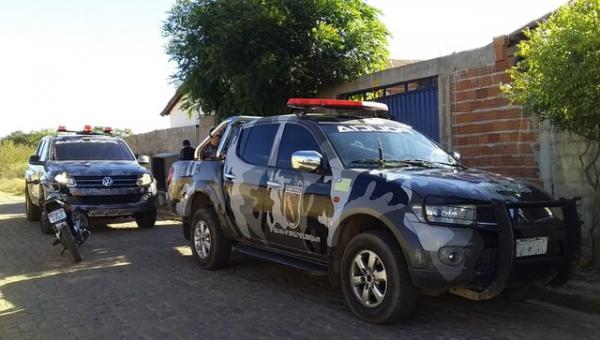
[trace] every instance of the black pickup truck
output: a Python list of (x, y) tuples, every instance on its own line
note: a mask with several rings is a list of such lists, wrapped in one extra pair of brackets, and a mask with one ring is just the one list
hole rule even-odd
[(468, 168), (459, 161), (458, 154), (448, 153), (433, 141), (406, 125), (380, 117), (385, 115), (388, 107), (379, 103), (339, 100), (289, 99), (293, 114), (260, 118), (230, 118), (225, 123), (216, 158), (211, 160), (175, 163), (175, 172), (191, 178), (176, 206), (183, 220), (183, 231), (201, 268), (215, 269), (225, 265), (231, 250), (329, 276), (332, 285), (341, 285), (348, 306), (359, 318), (376, 323), (394, 322), (411, 314), (419, 293), (436, 294), (450, 292), (473, 300), (484, 300), (502, 294), (525, 298), (533, 285), (560, 285), (569, 280), (580, 255), (580, 224), (574, 200), (555, 200), (537, 186), (492, 173)]
[(55, 136), (44, 137), (39, 143), (35, 154), (30, 157), (25, 176), (26, 215), (29, 221), (40, 221), (42, 233), (50, 233), (52, 229), (47, 220), (43, 202), (50, 192), (66, 188), (70, 197), (70, 202), (74, 207), (86, 212), (90, 218), (121, 217), (134, 217), (139, 227), (154, 227), (157, 215), (156, 183), (151, 173), (140, 165), (149, 163), (148, 156), (141, 156), (138, 161), (129, 147), (122, 139), (112, 136), (109, 128), (103, 133), (94, 133), (89, 125), (82, 131), (68, 131), (61, 127)]

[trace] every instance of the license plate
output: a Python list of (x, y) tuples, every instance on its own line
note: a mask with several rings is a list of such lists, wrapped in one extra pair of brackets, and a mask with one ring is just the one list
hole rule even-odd
[(516, 239), (516, 257), (523, 257), (537, 255), (546, 254), (547, 250), (548, 237), (536, 237), (538, 238)]
[(64, 209), (61, 208), (59, 209), (48, 213), (48, 218), (51, 224), (52, 223), (53, 224), (58, 221), (66, 219), (66, 213)]

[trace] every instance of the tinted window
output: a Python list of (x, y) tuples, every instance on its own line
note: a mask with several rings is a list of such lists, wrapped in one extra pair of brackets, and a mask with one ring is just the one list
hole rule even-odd
[(54, 146), (54, 159), (58, 161), (100, 160), (129, 161), (135, 160), (134, 157), (125, 144), (125, 143), (119, 140), (111, 139), (87, 138), (78, 138), (76, 139), (70, 139), (56, 140)]
[(277, 130), (279, 126), (278, 124), (270, 124), (266, 125), (263, 125), (246, 128), (242, 130), (238, 151), (239, 156), (245, 161), (252, 164), (266, 166), (268, 163), (271, 150)]
[(291, 163), (291, 157), (294, 152), (302, 150), (316, 151), (321, 153), (319, 145), (311, 133), (305, 128), (299, 125), (293, 124), (287, 124), (284, 131), (279, 148), (277, 164), (277, 167), (282, 168), (292, 168)]

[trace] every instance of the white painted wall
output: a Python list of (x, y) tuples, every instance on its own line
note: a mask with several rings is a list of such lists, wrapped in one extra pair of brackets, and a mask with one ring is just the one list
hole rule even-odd
[[(194, 126), (198, 124), (198, 116), (196, 113), (193, 118), (188, 117), (188, 113), (181, 110), (180, 103), (177, 103), (171, 112), (169, 116), (170, 122), (170, 127), (172, 128), (190, 126)], [(202, 111), (199, 112), (202, 114)]]

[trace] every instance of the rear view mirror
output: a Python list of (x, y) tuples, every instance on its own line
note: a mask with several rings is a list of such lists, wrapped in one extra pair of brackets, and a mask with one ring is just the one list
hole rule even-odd
[(319, 152), (302, 150), (303, 151), (297, 151), (292, 154), (291, 159), (292, 168), (301, 171), (305, 171), (312, 172), (318, 169), (321, 165), (322, 160), (322, 156)]
[(145, 165), (150, 164), (150, 157), (147, 155), (140, 155), (138, 158), (138, 163), (142, 165)]
[(34, 165), (41, 165), (44, 163), (40, 161), (40, 156), (38, 155), (31, 155), (29, 158), (29, 164)]

